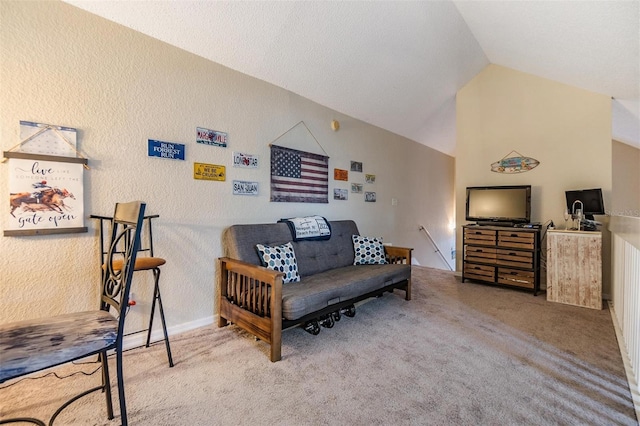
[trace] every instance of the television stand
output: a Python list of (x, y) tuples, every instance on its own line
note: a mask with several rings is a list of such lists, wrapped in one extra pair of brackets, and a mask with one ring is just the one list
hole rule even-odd
[(463, 228), (463, 258), (462, 283), (467, 279), (486, 283), (530, 290), (536, 295), (540, 289), (541, 228), (521, 228), (490, 226), (479, 227), (466, 224)]

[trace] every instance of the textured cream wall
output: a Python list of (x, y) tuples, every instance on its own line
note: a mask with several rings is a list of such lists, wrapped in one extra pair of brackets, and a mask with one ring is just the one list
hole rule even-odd
[[(611, 101), (609, 97), (495, 65), (490, 65), (457, 93), (456, 202), (458, 226), (464, 224), (465, 188), (469, 186), (532, 184), (532, 221), (545, 222), (552, 219), (557, 227), (564, 227), (565, 190), (602, 187), (605, 207), (609, 206), (612, 185), (611, 122)], [(517, 174), (503, 174), (491, 172), (490, 164), (509, 154), (513, 150), (540, 161), (540, 165), (531, 171)], [(607, 217), (599, 215), (596, 219), (603, 222), (603, 244), (604, 250), (603, 281), (604, 293), (608, 295), (610, 280), (610, 235), (606, 229)], [(458, 228), (459, 245), (462, 234)]]
[(611, 204), (608, 209), (611, 215), (640, 217), (640, 149), (630, 145), (623, 143), (614, 140), (612, 144), (612, 162), (613, 166), (612, 175), (612, 196)]
[[(421, 265), (446, 268), (424, 235), (418, 231), (419, 225), (426, 225), (447, 254), (455, 242), (448, 225), (453, 221), (454, 167), (453, 158), (401, 137), (340, 114), (277, 87), (238, 73), (60, 2), (1, 2), (0, 7), (0, 132), (3, 151), (18, 143), (20, 119), (79, 128), (79, 148), (88, 158), (91, 169), (84, 176), (86, 214), (112, 214), (114, 202), (141, 199), (148, 203), (148, 212), (161, 214), (154, 233), (157, 253), (168, 259), (162, 273), (163, 296), (168, 322), (174, 332), (211, 320), (216, 311), (214, 300), (214, 260), (221, 255), (220, 232), (229, 224), (272, 222), (295, 215), (320, 214), (331, 220), (353, 218), (364, 235), (380, 235), (393, 244), (415, 247), (415, 257)], [(0, 238), (0, 322), (61, 313), (96, 306), (99, 271), (96, 225), (87, 217), (88, 234)], [(364, 172), (376, 174), (377, 203), (364, 203), (362, 195), (349, 194), (349, 201), (331, 201), (327, 204), (269, 203), (269, 143), (303, 119), (330, 157), (330, 168), (349, 168), (350, 159), (364, 162)], [(186, 162), (147, 157), (147, 138), (186, 144)], [(149, 308), (151, 279), (140, 275), (133, 286), (140, 302), (129, 319), (129, 330), (141, 329)], [(230, 143), (226, 149), (195, 144), (195, 128), (199, 126), (229, 132)], [(227, 165), (227, 182), (195, 181), (193, 177), (193, 162)], [(258, 170), (231, 168), (232, 150), (258, 155), (262, 163)], [(232, 179), (259, 181), (259, 197), (232, 196)], [(322, 153), (322, 149), (304, 132), (297, 138), (286, 137), (279, 141), (283, 145)], [(2, 167), (1, 194), (8, 195), (6, 162)], [(332, 118), (341, 121), (341, 130), (334, 133), (329, 126)], [(330, 194), (334, 187), (349, 187), (330, 179)], [(352, 174), (354, 181), (364, 182), (364, 176)], [(398, 200), (398, 206), (391, 206), (392, 197)]]

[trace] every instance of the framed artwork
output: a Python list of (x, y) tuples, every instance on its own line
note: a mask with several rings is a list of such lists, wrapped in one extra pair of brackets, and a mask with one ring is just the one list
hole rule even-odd
[(354, 193), (363, 193), (363, 184), (355, 183), (351, 183), (351, 192)]
[(376, 202), (376, 192), (365, 192), (365, 202)]
[(17, 152), (4, 152), (4, 156), (9, 159), (9, 200), (10, 208), (7, 214), (7, 226), (4, 231), (4, 236), (14, 236), (87, 232), (87, 228), (84, 224), (83, 170), (88, 161), (84, 158), (52, 156)]
[(355, 172), (359, 172), (361, 173), (363, 169), (363, 162), (351, 161), (351, 165), (350, 170)]
[(348, 198), (348, 190), (346, 189), (334, 188), (334, 199), (337, 200), (347, 200)]
[(365, 182), (368, 184), (374, 184), (376, 179), (376, 175), (372, 174), (365, 174)]
[(348, 181), (348, 171), (346, 170), (334, 168), (334, 180), (347, 181)]
[(271, 202), (295, 202), (318, 203), (328, 203), (328, 183), (329, 179), (328, 156), (311, 153), (275, 145), (271, 145)]

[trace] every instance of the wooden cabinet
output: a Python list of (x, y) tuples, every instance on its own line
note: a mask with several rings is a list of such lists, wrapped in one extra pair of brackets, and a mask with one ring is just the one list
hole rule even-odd
[(602, 237), (601, 232), (578, 231), (568, 231), (550, 230), (547, 235), (547, 300), (567, 304), (595, 309), (602, 309)]
[(533, 228), (510, 228), (486, 226), (467, 225), (463, 227), (463, 261), (462, 282), (466, 279), (533, 290), (536, 295), (540, 287), (540, 230)]

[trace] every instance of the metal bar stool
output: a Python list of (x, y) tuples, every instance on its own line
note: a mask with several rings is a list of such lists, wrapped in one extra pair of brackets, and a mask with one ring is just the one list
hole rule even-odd
[[(152, 301), (149, 324), (147, 331), (146, 347), (149, 347), (156, 307), (158, 307), (164, 335), (164, 339), (168, 358), (169, 366), (173, 367), (174, 365), (171, 352), (163, 306), (160, 292), (159, 281), (161, 272), (160, 266), (166, 264), (166, 259), (154, 256), (152, 224), (152, 220), (158, 218), (160, 215), (146, 215), (144, 219), (143, 233), (139, 252), (146, 252), (148, 256), (142, 256), (137, 258), (134, 266), (134, 272), (141, 271), (152, 271), (154, 278), (154, 295)], [(104, 246), (105, 224), (111, 223), (112, 218), (98, 215), (91, 215), (90, 217), (99, 220), (100, 240), (100, 250), (102, 254), (101, 265), (102, 274), (105, 272), (105, 254)], [(115, 271), (121, 268), (121, 264), (115, 261), (113, 266)], [(145, 227), (147, 232), (145, 237)]]

